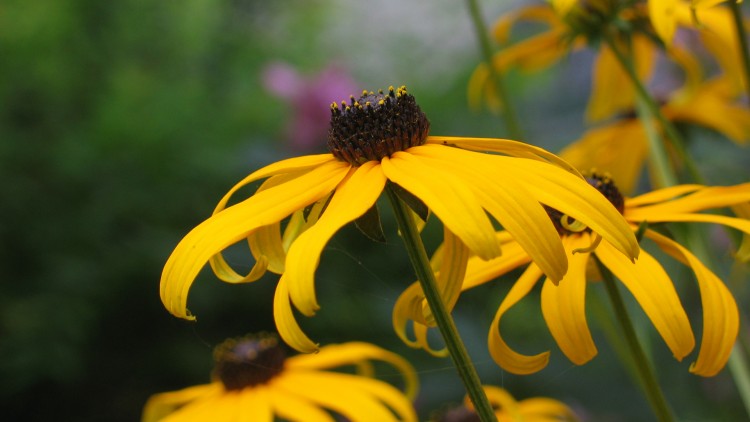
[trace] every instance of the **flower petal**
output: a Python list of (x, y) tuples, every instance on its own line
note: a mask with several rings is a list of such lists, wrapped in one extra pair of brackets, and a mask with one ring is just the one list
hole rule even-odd
[[(416, 421), (416, 416), (410, 403), (397, 389), (379, 380), (364, 378), (347, 374), (311, 371), (312, 372), (290, 372), (274, 380), (273, 387), (303, 398), (335, 411), (350, 420), (407, 421)], [(399, 414), (397, 419), (390, 409)]]
[(333, 416), (318, 406), (309, 401), (297, 396), (274, 388), (269, 388), (269, 398), (275, 415), (284, 420), (293, 421), (318, 422), (336, 422)]
[(672, 281), (659, 263), (649, 254), (644, 251), (635, 263), (628, 262), (606, 242), (602, 242), (595, 252), (605, 266), (611, 270), (631, 292), (671, 350), (675, 358), (680, 361), (694, 349), (695, 342), (692, 330), (687, 316), (675, 289)]
[(176, 391), (156, 394), (151, 396), (145, 404), (141, 420), (141, 422), (155, 422), (159, 421), (176, 410), (191, 402), (207, 397), (216, 397), (224, 392), (223, 386), (217, 382), (195, 386)]
[(519, 402), (519, 411), (524, 417), (524, 421), (553, 421), (557, 422), (570, 421), (578, 421), (577, 417), (570, 408), (561, 402), (550, 398), (535, 397), (523, 400)]
[[(444, 232), (443, 252), (439, 271), (436, 275), (436, 283), (440, 296), (444, 303), (448, 312), (452, 311), (462, 290), (462, 282), (464, 278), (470, 253), (469, 249), (463, 244), (459, 238), (451, 233), (446, 226)], [(422, 309), (427, 326), (435, 326), (434, 317), (426, 300), (422, 301)]]
[(160, 286), (160, 293), (163, 304), (173, 315), (187, 319), (195, 319), (187, 310), (187, 292), (202, 268), (211, 257), (244, 237), (257, 228), (277, 222), (293, 212), (306, 206), (329, 193), (347, 173), (349, 165), (336, 161), (323, 164), (298, 177), (283, 184), (260, 192), (245, 200), (222, 211), (206, 220), (188, 233), (179, 243), (167, 261), (163, 270)]
[(449, 230), (456, 235), (476, 254), (484, 258), (489, 259), (500, 255), (501, 251), (493, 234), (494, 230), (489, 219), (470, 187), (455, 180), (452, 173), (437, 167), (426, 164), (424, 160), (408, 152), (401, 151), (382, 159), (382, 165), (383, 171), (388, 179), (399, 185), (419, 198), (432, 210)]
[(291, 299), (294, 304), (303, 314), (311, 317), (319, 307), (316, 298), (314, 286), (314, 274), (319, 262), (321, 252), (331, 237), (344, 225), (362, 215), (374, 204), (382, 192), (386, 181), (380, 166), (376, 161), (366, 163), (350, 172), (350, 177), (339, 185), (319, 220), (309, 229), (300, 235), (291, 246), (287, 255), (286, 274)]
[(275, 323), (280, 337), (291, 347), (300, 352), (305, 353), (310, 353), (318, 351), (318, 344), (314, 342), (305, 335), (298, 324), (294, 315), (290, 301), (289, 292), (285, 275), (282, 275), (277, 285), (274, 297), (274, 306), (273, 311)]
[(487, 166), (486, 155), (435, 145), (427, 145), (409, 150), (416, 156), (423, 157), (434, 166), (451, 170), (456, 178), (464, 181), (466, 185), (470, 186), (482, 205), (513, 237), (527, 252), (538, 266), (550, 277), (556, 280), (560, 280), (567, 269), (567, 259), (558, 234), (547, 213), (538, 201), (526, 191), (523, 185), (514, 181), (518, 175), (500, 175), (496, 166)]
[(521, 375), (535, 373), (542, 369), (549, 363), (549, 351), (530, 356), (520, 354), (511, 349), (503, 339), (499, 330), (500, 321), (505, 312), (527, 295), (542, 275), (541, 270), (532, 263), (515, 283), (502, 302), (495, 315), (488, 334), (488, 343), (490, 355), (498, 365), (509, 372)]
[(738, 335), (739, 329), (739, 313), (737, 305), (731, 293), (720, 279), (689, 251), (676, 242), (649, 229), (645, 235), (655, 241), (663, 251), (678, 260), (690, 266), (695, 274), (699, 286), (703, 311), (703, 332), (699, 355), (696, 361), (691, 364), (690, 372), (706, 377), (716, 375), (726, 364)]
[(648, 14), (651, 19), (652, 24), (657, 34), (667, 46), (671, 46), (677, 24), (675, 15), (679, 0), (648, 0)]
[[(543, 316), (551, 333), (560, 348), (570, 361), (577, 365), (583, 365), (597, 355), (597, 350), (590, 333), (585, 315), (586, 271), (590, 253), (585, 252), (569, 254), (569, 271), (561, 281), (556, 285), (549, 279), (545, 280), (542, 288), (541, 299)], [(567, 250), (572, 251), (576, 249), (587, 248), (591, 243), (591, 236), (587, 234), (567, 236), (563, 239)]]
[[(477, 257), (473, 257), (469, 259), (462, 289), (467, 290), (494, 279), (503, 275), (530, 262), (532, 257), (516, 242), (511, 240), (502, 243), (503, 255), (491, 260), (483, 260)], [(504, 231), (499, 234), (508, 234)]]
[(363, 361), (377, 360), (388, 363), (397, 369), (405, 381), (405, 395), (411, 399), (415, 399), (418, 386), (418, 379), (415, 371), (411, 364), (399, 355), (371, 344), (362, 342), (350, 342), (343, 344), (326, 346), (321, 348), (319, 353), (313, 354), (299, 355), (286, 359), (285, 366), (289, 370), (304, 369), (325, 369), (356, 364)]
[[(628, 208), (626, 215), (629, 217), (651, 221), (658, 221), (659, 214), (680, 214), (689, 213), (716, 208), (721, 208), (733, 205), (750, 202), (750, 182), (732, 186), (703, 187), (693, 191), (687, 195), (670, 200), (639, 207), (637, 208)], [(628, 206), (632, 206), (633, 202), (628, 202)]]
[(650, 223), (667, 222), (698, 222), (718, 224), (733, 228), (746, 233), (750, 234), (750, 221), (745, 219), (709, 214), (681, 214), (653, 213), (653, 215), (648, 215), (652, 213), (636, 212), (631, 213), (626, 211), (627, 219), (632, 222), (645, 221)]
[(626, 198), (626, 209), (638, 207), (652, 204), (656, 204), (676, 198), (702, 189), (705, 186), (696, 184), (692, 184), (688, 185), (680, 185), (663, 188), (645, 193), (632, 198)]

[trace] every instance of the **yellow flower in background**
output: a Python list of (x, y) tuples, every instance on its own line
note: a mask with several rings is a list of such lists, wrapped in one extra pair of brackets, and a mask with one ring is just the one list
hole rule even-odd
[[(573, 422), (579, 420), (573, 411), (566, 405), (560, 401), (544, 397), (537, 397), (520, 400), (516, 400), (507, 390), (499, 387), (486, 385), (482, 387), (495, 411), (498, 422)], [(463, 422), (480, 421), (474, 410), (468, 396), (464, 400), (464, 405), (441, 413), (430, 420), (433, 422)]]
[[(567, 259), (558, 235), (542, 204), (559, 209), (590, 226), (621, 251), (628, 260), (636, 258), (639, 248), (632, 232), (615, 208), (563, 161), (542, 149), (514, 141), (494, 139), (428, 136), (429, 122), (404, 87), (384, 93), (364, 92), (361, 97), (332, 107), (332, 118), (328, 144), (331, 153), (292, 158), (269, 165), (249, 175), (230, 190), (219, 202), (213, 215), (186, 235), (171, 254), (162, 273), (160, 292), (163, 304), (173, 315), (187, 319), (194, 319), (187, 309), (188, 292), (197, 275), (208, 261), (220, 280), (232, 283), (255, 281), (267, 270), (281, 274), (274, 300), (274, 316), (280, 336), (292, 347), (303, 352), (314, 352), (318, 346), (303, 333), (296, 321), (291, 304), (308, 317), (319, 309), (315, 293), (314, 276), (322, 251), (329, 240), (344, 224), (376, 214), (375, 202), (389, 185), (416, 211), (425, 206), (443, 222), (447, 242), (454, 244), (452, 268), (438, 280), (445, 302), (456, 302), (469, 252), (486, 260), (501, 255), (500, 242), (495, 238), (491, 217), (500, 222), (552, 280), (561, 280), (567, 269)], [(221, 256), (223, 249), (246, 239), (257, 262), (249, 274), (243, 275), (234, 271)], [(241, 187), (265, 178), (254, 195), (227, 207), (230, 200)], [(282, 236), (281, 223), (290, 217)], [(427, 212), (416, 212), (425, 218)]]
[[(412, 402), (416, 395), (418, 383), (413, 367), (400, 356), (370, 344), (355, 342), (323, 347), (318, 354), (288, 357), (274, 336), (263, 335), (228, 340), (217, 347), (214, 353), (215, 365), (212, 383), (190, 387), (177, 391), (153, 395), (144, 406), (142, 422), (199, 422), (210, 421), (215, 422), (244, 421), (271, 422), (280, 418), (290, 421), (335, 421), (334, 413), (350, 420), (418, 421)], [(404, 391), (372, 377), (373, 363), (379, 361), (391, 365), (403, 377)], [(329, 369), (352, 366), (359, 370), (359, 374), (335, 372)]]
[[(591, 167), (605, 170), (616, 180), (621, 191), (627, 194), (633, 192), (648, 157), (648, 136), (642, 121), (632, 115), (586, 131), (580, 139), (570, 144), (561, 151), (561, 157), (577, 168)], [(750, 110), (738, 101), (726, 79), (715, 79), (687, 87), (673, 94), (668, 102), (661, 107), (662, 114), (671, 121), (693, 124), (715, 130), (738, 144), (745, 145), (750, 138)], [(658, 126), (658, 121), (652, 123)]]
[[(572, 52), (587, 47), (591, 35), (577, 25), (581, 22), (576, 16), (590, 14), (605, 23), (610, 20), (619, 19), (629, 20), (635, 14), (629, 9), (625, 9), (619, 4), (594, 1), (595, 9), (581, 9), (575, 1), (563, 1), (551, 5), (528, 6), (502, 16), (494, 25), (492, 37), (503, 48), (493, 56), (493, 67), (503, 74), (513, 67), (525, 72), (536, 71), (551, 66)], [(600, 120), (620, 111), (632, 108), (635, 100), (635, 91), (627, 76), (609, 47), (601, 43), (593, 67), (592, 90), (586, 114), (589, 121)], [(502, 106), (495, 90), (486, 64), (482, 64), (473, 72), (468, 85), (468, 99), (471, 107), (478, 110), (484, 102), (493, 111), (498, 112)], [(656, 57), (655, 47), (648, 37), (638, 33), (632, 33), (631, 46), (624, 46), (630, 53), (637, 73), (642, 80), (648, 78), (652, 73)], [(512, 29), (517, 23), (525, 21), (537, 22), (547, 26), (546, 30), (523, 40), (508, 45)]]
[[(656, 258), (644, 250), (636, 262), (627, 261), (605, 239), (598, 243), (596, 238), (584, 225), (553, 209), (549, 209), (550, 216), (559, 229), (570, 263), (569, 271), (559, 284), (547, 278), (542, 284), (541, 305), (544, 319), (557, 344), (570, 361), (578, 365), (585, 364), (598, 353), (590, 333), (585, 313), (585, 297), (589, 281), (597, 281), (599, 275), (591, 258), (594, 254), (631, 292), (653, 324), (677, 360), (681, 360), (693, 350), (695, 342), (692, 329), (672, 281)], [(671, 222), (696, 222), (720, 224), (750, 234), (750, 220), (704, 213), (704, 210), (727, 207), (750, 202), (750, 183), (726, 187), (709, 187), (698, 185), (682, 185), (654, 191), (632, 198), (623, 198), (611, 180), (593, 173), (588, 180), (622, 212), (634, 232), (645, 221), (651, 226)], [(738, 332), (739, 320), (737, 306), (733, 297), (722, 281), (688, 250), (677, 242), (647, 227), (643, 236), (668, 255), (692, 270), (699, 287), (703, 311), (702, 340), (699, 355), (689, 370), (697, 375), (713, 376), (725, 366)], [(503, 369), (516, 374), (530, 374), (543, 369), (549, 361), (549, 352), (528, 356), (514, 351), (501, 336), (500, 325), (502, 317), (509, 309), (526, 296), (543, 276), (533, 259), (521, 249), (507, 232), (501, 231), (496, 234), (505, 252), (503, 256), (487, 261), (471, 257), (462, 288), (466, 290), (487, 282), (518, 268), (527, 267), (501, 303), (492, 323), (488, 338), (490, 354)], [(397, 331), (404, 333), (410, 319), (413, 323), (416, 339), (409, 344), (431, 351), (424, 326), (415, 315), (414, 304), (422, 301), (421, 292), (412, 287), (401, 296), (394, 311), (394, 325), (398, 321)]]

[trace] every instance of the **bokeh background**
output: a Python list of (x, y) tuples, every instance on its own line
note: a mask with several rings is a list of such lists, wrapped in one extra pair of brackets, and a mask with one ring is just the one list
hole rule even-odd
[[(252, 170), (284, 157), (324, 151), (327, 104), (362, 90), (406, 84), (432, 122), (432, 134), (501, 137), (508, 135), (500, 119), (488, 112), (468, 110), (465, 84), (480, 58), (476, 36), (463, 1), (387, 0), (360, 2), (341, 0), (125, 0), (109, 2), (90, 0), (6, 0), (0, 7), (0, 410), (3, 420), (135, 421), (148, 395), (208, 381), (212, 347), (227, 337), (274, 329), (271, 304), (276, 276), (268, 275), (251, 285), (225, 286), (206, 270), (195, 283), (188, 304), (199, 320), (194, 324), (171, 317), (159, 302), (158, 287), (161, 267), (180, 238), (208, 215), (226, 190)], [(449, 360), (434, 358), (401, 344), (391, 328), (390, 313), (396, 297), (414, 278), (389, 213), (383, 212), (388, 243), (372, 243), (350, 226), (343, 229), (326, 249), (316, 278), (322, 309), (314, 319), (300, 318), (305, 331), (323, 344), (353, 340), (370, 341), (405, 355), (418, 368), (423, 384), (417, 407), (423, 419), (442, 406), (462, 400), (463, 388)], [(484, 382), (506, 387), (518, 398), (542, 395), (564, 400), (590, 421), (650, 420), (649, 407), (598, 328), (613, 323), (605, 301), (594, 298), (590, 318), (601, 354), (590, 364), (578, 368), (566, 360), (548, 334), (535, 299), (523, 301), (504, 319), (508, 334), (525, 353), (552, 349), (552, 363), (539, 374), (523, 377), (505, 373), (488, 357), (485, 336), (495, 309), (510, 286), (511, 278), (465, 294), (454, 314)], [(513, 71), (507, 76), (527, 140), (556, 152), (584, 131), (583, 111), (589, 94), (591, 53), (580, 52), (548, 70), (525, 76)], [(682, 420), (744, 420), (746, 416), (727, 370), (708, 380), (689, 375), (687, 369), (695, 355), (676, 363), (648, 324), (643, 324), (643, 338), (654, 340), (651, 349), (669, 400)], [(720, 185), (747, 180), (748, 152), (705, 130), (683, 127), (709, 181)], [(726, 265), (724, 275), (730, 277), (741, 305), (747, 305), (745, 269)], [(516, 1), (482, 1), (487, 23), (521, 4)], [(699, 298), (691, 281), (685, 281), (684, 301), (699, 316)], [(240, 270), (252, 265), (241, 250), (231, 250), (228, 259)], [(425, 233), (429, 247), (439, 243), (440, 227), (433, 221)]]

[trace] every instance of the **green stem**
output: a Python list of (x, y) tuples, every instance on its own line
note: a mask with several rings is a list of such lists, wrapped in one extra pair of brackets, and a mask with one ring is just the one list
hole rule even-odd
[(411, 262), (441, 334), (476, 411), (483, 422), (496, 421), (493, 409), (482, 387), (480, 380), (451, 316), (440, 296), (434, 274), (430, 266), (428, 257), (414, 221), (407, 207), (389, 186), (386, 191), (394, 211), (395, 216)]
[(511, 138), (518, 140), (523, 139), (523, 135), (514, 109), (510, 101), (510, 97), (506, 89), (502, 76), (495, 69), (493, 65), (493, 52), (487, 29), (482, 17), (477, 0), (466, 0), (472, 22), (477, 33), (477, 37), (480, 45), (481, 52), (483, 56), (489, 72), (490, 78), (494, 83), (495, 89), (503, 104), (504, 109), (503, 114), (506, 126)]
[(744, 81), (743, 81), (749, 100), (750, 98), (750, 53), (748, 49), (747, 34), (744, 25), (740, 4), (733, 0), (728, 2), (733, 16), (736, 31), (739, 42), (740, 52), (739, 52), (742, 60), (744, 71)]
[(738, 341), (734, 346), (731, 354), (729, 358), (728, 365), (736, 384), (745, 408), (749, 415), (750, 413), (750, 370), (746, 362), (746, 356), (740, 341)]
[[(602, 38), (613, 53), (635, 88), (638, 96), (652, 117), (658, 121), (665, 133), (672, 146), (682, 160), (688, 171), (696, 183), (702, 183), (703, 179), (694, 162), (685, 149), (685, 143), (677, 128), (663, 114), (658, 104), (651, 96), (641, 82), (630, 61), (620, 50), (613, 39), (610, 36), (606, 35)], [(658, 153), (665, 157), (667, 156), (664, 144), (663, 142), (652, 142), (653, 145), (659, 144), (659, 148), (664, 152)]]
[(662, 140), (654, 124), (654, 118), (650, 109), (639, 96), (636, 103), (636, 108), (637, 114), (646, 133), (649, 147), (649, 156), (651, 168), (651, 173), (656, 180), (656, 185), (660, 187), (674, 186), (679, 183), (676, 179), (674, 171), (669, 160)]
[(602, 276), (604, 285), (610, 299), (619, 323), (625, 335), (625, 338), (639, 374), (646, 396), (650, 403), (657, 419), (662, 422), (670, 422), (674, 420), (671, 409), (669, 407), (649, 361), (639, 342), (634, 328), (613, 276), (609, 270), (602, 264), (595, 254), (592, 254)]

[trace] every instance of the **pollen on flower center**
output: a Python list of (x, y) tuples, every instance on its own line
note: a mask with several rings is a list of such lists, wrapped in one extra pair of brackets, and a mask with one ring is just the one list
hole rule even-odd
[[(584, 173), (585, 180), (592, 186), (605, 196), (621, 214), (624, 212), (624, 198), (612, 179), (607, 173), (598, 173), (594, 171)], [(589, 229), (583, 224), (553, 208), (544, 206), (555, 227), (560, 235), (578, 233)]]
[(282, 371), (286, 355), (276, 336), (268, 334), (261, 334), (254, 336), (249, 336), (226, 340), (215, 348), (214, 353), (215, 366), (213, 373), (214, 378), (220, 380), (227, 390), (238, 390), (267, 382)]
[(340, 105), (334, 102), (331, 106), (331, 118), (327, 145), (330, 152), (336, 157), (353, 165), (358, 166), (368, 161), (379, 160), (392, 154), (424, 143), (429, 131), (429, 121), (416, 102), (413, 96), (407, 93), (406, 88), (402, 86), (396, 90), (391, 86), (386, 94), (381, 90), (376, 93), (364, 91), (359, 98), (351, 97), (349, 104), (342, 101)]

